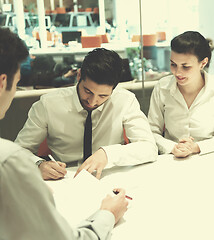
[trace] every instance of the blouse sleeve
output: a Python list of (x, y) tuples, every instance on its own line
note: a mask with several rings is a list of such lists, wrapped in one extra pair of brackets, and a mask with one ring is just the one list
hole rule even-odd
[(171, 152), (173, 148), (176, 143), (163, 137), (164, 133), (165, 124), (164, 121), (164, 103), (161, 98), (161, 93), (159, 84), (157, 84), (154, 88), (154, 89), (151, 96), (150, 102), (150, 106), (148, 114), (148, 118), (151, 129), (153, 133), (160, 153), (162, 154), (167, 153), (171, 153)]
[(214, 152), (214, 137), (212, 137), (212, 138), (196, 142), (198, 145), (200, 149), (200, 151), (199, 155), (207, 154), (213, 152)]

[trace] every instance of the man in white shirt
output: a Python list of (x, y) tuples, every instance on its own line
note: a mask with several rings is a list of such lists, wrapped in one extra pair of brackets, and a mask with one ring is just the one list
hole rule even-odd
[[(76, 228), (72, 229), (55, 208), (53, 197), (51, 193), (42, 179), (40, 172), (31, 159), (35, 156), (32, 153), (7, 140), (0, 139), (0, 151), (1, 155), (0, 162), (0, 239), (14, 240), (33, 240), (44, 239), (48, 240), (99, 239), (109, 239), (111, 235), (111, 231), (114, 225), (123, 215), (127, 208), (128, 203), (125, 199), (125, 190), (119, 189), (119, 194), (113, 197), (108, 196), (102, 201), (100, 209)], [(17, 84), (20, 79), (20, 64), (28, 55), (28, 51), (24, 43), (13, 33), (8, 29), (4, 28), (0, 28), (0, 119), (4, 118), (6, 112), (10, 105), (15, 94)]]
[[(120, 79), (122, 68), (122, 60), (116, 52), (108, 50), (102, 48), (98, 48), (88, 53), (77, 76), (78, 82), (77, 86), (61, 89), (49, 94), (43, 95), (40, 100), (33, 105), (29, 112), (28, 119), (23, 128), (17, 136), (16, 142), (23, 147), (28, 149), (36, 154), (41, 143), (47, 137), (47, 142), (54, 158), (58, 161), (59, 165), (51, 161), (45, 161), (41, 163), (41, 159), (36, 156), (34, 161), (38, 163), (44, 179), (57, 179), (63, 177), (66, 173), (64, 163), (77, 162), (80, 166), (77, 173), (84, 168), (90, 172), (96, 171), (96, 177), (100, 178), (102, 171), (105, 167), (135, 165), (155, 161), (157, 156), (157, 147), (146, 117), (141, 110), (138, 102), (134, 94), (124, 89), (116, 87)], [(92, 155), (87, 158), (83, 164), (83, 150), (84, 126), (88, 114), (87, 111), (91, 112), (92, 124)], [(123, 134), (124, 128), (130, 144), (124, 145), (124, 138)]]

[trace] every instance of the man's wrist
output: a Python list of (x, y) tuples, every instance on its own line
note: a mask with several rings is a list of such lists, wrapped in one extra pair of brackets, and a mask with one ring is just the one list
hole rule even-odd
[(38, 167), (39, 167), (41, 163), (45, 162), (47, 160), (41, 159), (39, 160), (35, 163)]

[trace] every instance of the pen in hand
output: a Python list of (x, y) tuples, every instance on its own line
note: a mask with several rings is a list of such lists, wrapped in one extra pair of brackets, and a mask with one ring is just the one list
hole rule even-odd
[[(48, 156), (51, 160), (52, 161), (56, 163), (57, 165), (61, 167), (57, 161), (52, 157), (53, 156), (49, 154)], [(66, 173), (64, 177), (67, 177), (67, 173)]]
[[(133, 198), (129, 196), (125, 195), (125, 199), (126, 198), (130, 200), (133, 200)], [(113, 189), (113, 193), (117, 195), (118, 194), (120, 193), (118, 191), (114, 191)]]
[(55, 162), (59, 167), (59, 165), (55, 159), (49, 154), (48, 156), (51, 160), (51, 161)]

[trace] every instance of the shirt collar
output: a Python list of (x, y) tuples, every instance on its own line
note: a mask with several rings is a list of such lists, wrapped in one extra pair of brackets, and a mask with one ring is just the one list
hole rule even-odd
[(165, 78), (169, 78), (167, 82), (166, 80), (161, 86), (161, 88), (169, 91), (171, 95), (174, 95), (177, 89), (177, 85), (176, 78), (175, 79), (174, 75), (170, 75), (172, 76), (168, 76)]
[(75, 87), (73, 97), (73, 99), (72, 99), (76, 108), (78, 112), (80, 112), (84, 110), (80, 102), (78, 94), (78, 83)]
[[(170, 80), (167, 86), (166, 85), (166, 89), (168, 89), (169, 90), (171, 95), (174, 95), (177, 89), (178, 89), (177, 84), (177, 82), (175, 76), (173, 75)], [(205, 91), (211, 90), (212, 89), (213, 91), (213, 88), (210, 87), (211, 81), (208, 81), (209, 75), (206, 71), (202, 71), (202, 73), (204, 76), (205, 84), (204, 89), (205, 87)]]
[(204, 76), (205, 84), (204, 88), (206, 93), (209, 94), (214, 94), (214, 76), (212, 75), (211, 75), (205, 71), (203, 71)]
[(177, 87), (177, 82), (175, 76), (173, 75), (169, 84), (168, 87), (170, 91), (170, 94), (173, 95), (176, 93)]
[(203, 71), (203, 74), (205, 82), (205, 86), (204, 87), (206, 91), (209, 90), (210, 81), (208, 81), (208, 77), (209, 77), (208, 73), (205, 71)]

